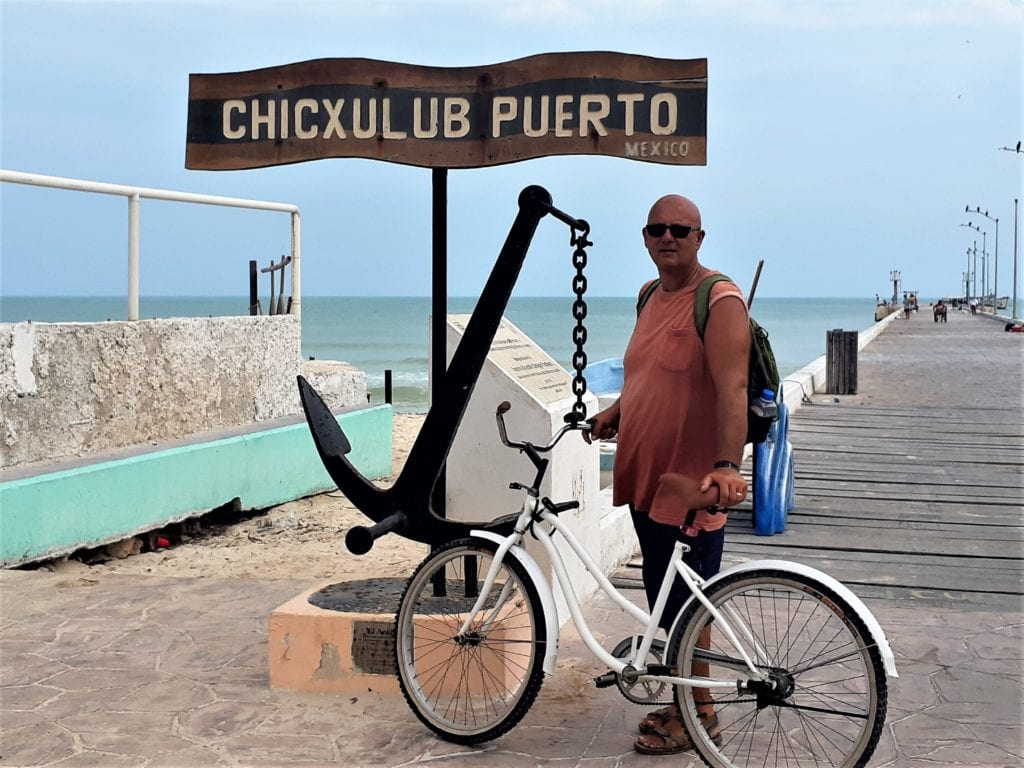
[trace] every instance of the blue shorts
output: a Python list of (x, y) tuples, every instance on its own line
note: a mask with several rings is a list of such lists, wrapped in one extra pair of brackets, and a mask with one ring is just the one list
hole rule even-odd
[[(670, 562), (679, 530), (677, 526), (657, 522), (650, 519), (648, 513), (631, 509), (632, 519), (637, 535), (643, 560), (642, 577), (649, 607), (653, 608), (666, 570)], [(683, 536), (683, 540), (691, 549), (683, 555), (684, 562), (706, 581), (719, 572), (723, 553), (725, 526), (713, 531), (699, 531), (695, 537)], [(660, 624), (667, 631), (691, 593), (678, 575), (673, 584)]]

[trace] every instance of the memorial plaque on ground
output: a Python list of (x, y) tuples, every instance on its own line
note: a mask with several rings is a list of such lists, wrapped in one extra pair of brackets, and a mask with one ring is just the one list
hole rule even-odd
[[(497, 366), (539, 402), (548, 404), (572, 397), (571, 377), (556, 361), (507, 319), (502, 319), (491, 345), (487, 360)], [(448, 324), (460, 334), (464, 334), (471, 315), (449, 315)]]

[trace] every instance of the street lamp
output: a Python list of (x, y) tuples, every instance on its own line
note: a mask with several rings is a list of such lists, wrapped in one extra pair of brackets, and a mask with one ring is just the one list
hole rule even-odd
[[(1018, 208), (1019, 198), (1014, 198), (1014, 245), (1013, 268), (1013, 292), (1012, 319), (1016, 321), (1018, 317), (1017, 310), (1017, 297), (1018, 275), (1017, 271), (1018, 263), (1018, 232), (1019, 228), (1018, 219)], [(1018, 150), (1020, 145), (1018, 142)]]
[[(967, 261), (966, 266), (966, 270), (964, 274), (966, 283), (965, 288), (965, 299), (969, 308), (972, 298), (972, 293), (971, 286), (976, 274), (972, 269), (972, 248), (966, 248), (966, 257)], [(976, 266), (976, 254), (975, 256), (975, 268)]]
[(984, 216), (991, 221), (995, 221), (995, 241), (994, 264), (993, 301), (993, 318), (996, 314), (996, 306), (998, 299), (998, 258), (999, 236), (999, 219), (990, 216), (987, 210), (982, 211), (978, 205), (973, 211), (967, 206), (965, 206), (965, 212), (969, 214), (973, 213)]
[[(987, 232), (972, 222), (968, 222), (960, 225), (969, 227), (979, 232), (983, 235), (983, 241), (982, 258), (983, 262), (982, 271), (982, 306), (983, 304), (983, 299), (987, 291), (987, 269), (986, 265), (987, 249)], [(977, 288), (975, 278), (975, 289)], [(976, 249), (976, 240), (975, 242), (975, 251)], [(993, 309), (993, 315), (995, 314)]]

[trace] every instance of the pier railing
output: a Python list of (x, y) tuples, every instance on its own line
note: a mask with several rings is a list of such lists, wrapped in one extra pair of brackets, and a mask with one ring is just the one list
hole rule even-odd
[(4, 182), (84, 192), (122, 196), (128, 199), (128, 320), (139, 320), (139, 211), (141, 198), (149, 199), (291, 213), (291, 314), (301, 316), (300, 225), (299, 207), (291, 204), (244, 199), (122, 185), (20, 172), (0, 169), (0, 181)]

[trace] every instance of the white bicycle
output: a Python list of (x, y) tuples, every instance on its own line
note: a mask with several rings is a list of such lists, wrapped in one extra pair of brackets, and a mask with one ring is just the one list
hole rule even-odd
[[(536, 538), (550, 559), (560, 588), (585, 645), (610, 671), (594, 680), (598, 688), (616, 685), (629, 700), (643, 704), (663, 703), (670, 692), (701, 758), (710, 766), (864, 766), (872, 756), (885, 721), (888, 676), (897, 677), (893, 654), (880, 626), (858, 597), (831, 576), (805, 565), (781, 560), (763, 560), (732, 566), (705, 582), (681, 561), (686, 545), (679, 541), (650, 615), (619, 593), (561, 520), (558, 513), (579, 506), (577, 501), (556, 504), (538, 494), (548, 463), (542, 456), (575, 426), (564, 426), (545, 447), (508, 441), (503, 418), (509, 403), (501, 403), (496, 414), (501, 442), (526, 454), (538, 469), (533, 485), (512, 484), (526, 495), (510, 535), (479, 531), (437, 549), (418, 566), (405, 588), (396, 616), (396, 667), (403, 694), (419, 719), (443, 739), (464, 744), (481, 743), (505, 734), (523, 718), (538, 695), (545, 673), (554, 673), (560, 628), (551, 586), (522, 542), (528, 533)], [(644, 628), (643, 632), (606, 651), (589, 630), (563, 560), (551, 538), (560, 533), (605, 593)], [(663, 643), (654, 637), (676, 572), (692, 592)], [(719, 722), (713, 735), (702, 726), (697, 707), (711, 703)], [(709, 691), (710, 701), (695, 701), (691, 688)]]

